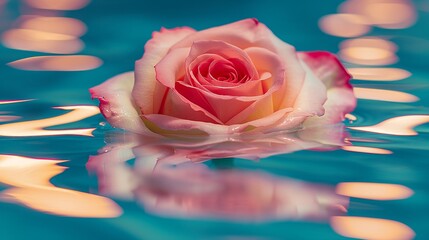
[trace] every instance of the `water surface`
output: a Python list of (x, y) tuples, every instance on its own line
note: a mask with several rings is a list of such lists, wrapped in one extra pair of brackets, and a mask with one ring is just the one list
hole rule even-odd
[[(427, 157), (429, 153), (429, 96), (428, 59), (429, 55), (429, 2), (424, 0), (370, 1), (363, 0), (331, 1), (218, 1), (210, 6), (199, 1), (178, 1), (32, 0), (0, 0), (0, 28), (1, 34), (0, 59), (0, 210), (0, 239), (298, 239), (429, 239), (426, 219), (428, 192)], [(274, 136), (263, 142), (256, 141), (227, 143), (159, 142), (139, 138), (111, 128), (99, 113), (96, 102), (90, 99), (88, 89), (117, 74), (132, 70), (135, 60), (142, 56), (144, 44), (159, 27), (190, 26), (198, 30), (249, 17), (255, 17), (270, 27), (277, 36), (295, 46), (300, 51), (325, 50), (337, 53), (354, 77), (355, 92), (359, 100), (356, 110), (347, 116), (346, 126), (348, 146), (320, 151), (320, 144), (301, 135)], [(233, 158), (215, 159), (217, 149), (244, 153)], [(270, 149), (270, 153), (255, 159), (261, 149)], [(194, 156), (194, 163), (183, 161), (185, 154)], [(333, 126), (333, 132), (343, 130)]]

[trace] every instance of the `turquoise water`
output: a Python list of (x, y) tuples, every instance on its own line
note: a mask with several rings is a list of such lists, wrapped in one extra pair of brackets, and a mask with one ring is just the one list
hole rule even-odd
[[(324, 16), (344, 11), (344, 1), (245, 1), (231, 1), (221, 0), (210, 6), (199, 1), (148, 1), (127, 0), (117, 1), (95, 0), (85, 5), (86, 1), (52, 1), (48, 6), (57, 6), (55, 10), (47, 10), (31, 1), (0, 1), (0, 29), (2, 36), (0, 53), (0, 239), (261, 239), (429, 239), (426, 220), (428, 192), (429, 83), (427, 59), (429, 55), (429, 1), (394, 1), (393, 5), (372, 6), (376, 14), (365, 18), (365, 24), (354, 21), (344, 28), (330, 23), (325, 26), (321, 23)], [(153, 31), (164, 27), (189, 26), (199, 30), (248, 17), (255, 17), (270, 27), (277, 36), (295, 46), (299, 51), (324, 50), (338, 53), (355, 78), (352, 82), (357, 89), (358, 106), (345, 123), (351, 147), (318, 151), (290, 147), (291, 143), (284, 143), (283, 153), (256, 160), (237, 158), (209, 160), (203, 163), (185, 163), (176, 168), (164, 167), (156, 175), (150, 172), (161, 149), (168, 153), (178, 149), (194, 149), (190, 146), (178, 147), (176, 143), (153, 143), (111, 128), (95, 107), (98, 103), (90, 99), (88, 89), (117, 74), (133, 70), (134, 61), (143, 55), (143, 47)], [(71, 63), (57, 57), (50, 62), (10, 63), (17, 60), (38, 56), (77, 55), (86, 55)], [(383, 38), (381, 42), (356, 42), (347, 48), (347, 40), (366, 37)], [(56, 18), (51, 26), (46, 19), (30, 22), (34, 16), (67, 17), (69, 21)], [(231, 143), (216, 147), (238, 149), (247, 144), (235, 146)], [(75, 3), (59, 7), (52, 2)], [(338, 23), (347, 21), (334, 19)]]

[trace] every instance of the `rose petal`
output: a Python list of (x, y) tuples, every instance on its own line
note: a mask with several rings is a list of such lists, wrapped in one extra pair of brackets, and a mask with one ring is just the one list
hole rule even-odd
[(295, 101), (293, 106), (295, 110), (294, 112), (301, 112), (316, 116), (320, 116), (324, 114), (325, 110), (323, 106), (327, 99), (326, 87), (323, 83), (313, 72), (306, 64), (303, 60), (301, 63), (302, 67), (305, 71), (305, 79), (302, 87)]
[(274, 103), (273, 94), (277, 92), (281, 92), (278, 94), (283, 94), (280, 87), (284, 86), (284, 68), (281, 61), (278, 56), (271, 52), (267, 50), (260, 48), (249, 48), (245, 50), (252, 60), (253, 61), (257, 61), (258, 70), (271, 73), (271, 80), (266, 80), (262, 82), (263, 87), (266, 82), (272, 82), (269, 86), (265, 86), (267, 91), (248, 107), (237, 114), (226, 123), (228, 124), (236, 124), (255, 120), (271, 114), (276, 111)]
[(221, 86), (205, 85), (204, 87), (209, 91), (213, 93), (221, 95), (236, 96), (259, 96), (264, 94), (262, 83), (264, 80), (268, 80), (265, 78), (260, 80), (254, 81), (249, 81), (242, 84), (238, 84), (234, 86)]
[(142, 122), (136, 107), (131, 98), (131, 93), (134, 83), (134, 72), (128, 72), (116, 76), (95, 87), (91, 88), (90, 91), (92, 98), (97, 98), (100, 102), (100, 108), (101, 112), (110, 124), (114, 127), (121, 128), (130, 131), (147, 135), (156, 135), (149, 130), (148, 130)]
[[(182, 28), (177, 28), (169, 30), (167, 29), (161, 29), (161, 32), (154, 32), (153, 38), (146, 43), (145, 48), (145, 52), (142, 58), (136, 62), (135, 71), (136, 82), (133, 90), (132, 91), (132, 95), (136, 103), (140, 108), (143, 113), (152, 113), (154, 112), (153, 108), (154, 102), (160, 102), (160, 97), (155, 90), (157, 83), (155, 80), (155, 71), (154, 67), (166, 54), (172, 45), (196, 31), (187, 27)], [(163, 91), (161, 88), (158, 92)]]
[(287, 108), (278, 111), (266, 117), (243, 124), (227, 125), (216, 124), (205, 122), (187, 120), (165, 115), (157, 114), (149, 114), (144, 116), (144, 120), (146, 121), (146, 125), (154, 127), (154, 131), (162, 135), (178, 136), (189, 135), (199, 136), (210, 135), (230, 135), (255, 132), (256, 133), (266, 133), (280, 131), (289, 131), (296, 130), (307, 116), (306, 115), (289, 117), (289, 113), (294, 109), (291, 108)]
[(185, 74), (185, 66), (184, 62), (186, 58), (189, 54), (190, 48), (179, 48), (177, 49), (173, 49), (164, 57), (163, 57), (161, 61), (155, 65), (156, 79), (166, 87), (170, 88), (174, 88), (177, 80), (182, 78)]
[(315, 125), (320, 125), (324, 124), (324, 125), (332, 123), (337, 123), (343, 121), (345, 118), (345, 114), (352, 112), (356, 105), (356, 99), (352, 90), (345, 88), (334, 87), (328, 90), (327, 93), (328, 100), (324, 105), (325, 110), (325, 114), (321, 117), (308, 119), (305, 124), (306, 126)]
[(328, 52), (320, 51), (315, 51), (311, 52), (298, 52), (299, 59), (305, 62), (319, 79), (323, 82), (328, 89), (332, 87), (345, 87), (352, 88), (350, 82), (351, 76), (344, 67), (334, 54)]
[[(173, 116), (179, 118), (191, 120), (196, 121), (210, 122), (215, 123), (222, 124), (221, 120), (210, 112), (205, 108), (191, 101), (184, 96), (183, 92), (178, 92), (178, 89), (171, 89), (167, 96), (163, 110), (161, 113), (166, 115)], [(198, 99), (200, 104), (203, 103), (203, 99)], [(197, 97), (195, 95), (190, 97)]]
[(283, 61), (285, 66), (285, 70), (284, 93), (275, 93), (273, 98), (279, 100), (275, 102), (275, 109), (280, 109), (286, 107), (290, 107), (295, 105), (298, 95), (303, 89), (304, 84), (306, 77), (306, 72), (302, 67), (300, 62), (298, 58), (294, 47), (286, 43), (281, 40), (276, 36), (268, 29), (266, 32), (267, 35), (274, 46), (275, 52)]
[(230, 96), (219, 95), (209, 92), (203, 90), (197, 87), (192, 86), (183, 82), (179, 82), (176, 87), (176, 89), (180, 95), (184, 96), (188, 101), (201, 107), (211, 112), (219, 120), (221, 124), (225, 124), (228, 120), (235, 116), (236, 114), (249, 106), (255, 100), (243, 100), (238, 97)]
[(224, 25), (203, 30), (190, 35), (179, 41), (171, 48), (189, 47), (195, 42), (199, 41), (218, 40), (222, 41), (242, 49), (250, 47), (264, 47), (276, 53), (280, 45), (281, 48), (288, 47), (293, 49), (293, 47), (285, 43), (280, 44), (278, 43), (273, 43), (272, 38), (275, 37), (268, 27), (253, 18), (254, 19), (247, 19)]
[(306, 121), (306, 126), (318, 124), (336, 123), (344, 120), (344, 114), (352, 112), (356, 105), (356, 99), (354, 95), (352, 86), (349, 81), (351, 77), (336, 57), (336, 56), (328, 52), (322, 52), (318, 51), (316, 52), (302, 52), (298, 53), (299, 58), (309, 66), (312, 71), (325, 85), (327, 89), (327, 101), (324, 105), (325, 111), (325, 116), (318, 118), (311, 118)]

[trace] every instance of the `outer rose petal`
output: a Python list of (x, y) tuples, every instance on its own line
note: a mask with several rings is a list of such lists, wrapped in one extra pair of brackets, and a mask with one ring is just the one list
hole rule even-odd
[(319, 51), (314, 51), (312, 52), (298, 52), (299, 59), (305, 62), (319, 79), (321, 79), (328, 89), (334, 87), (346, 87), (351, 89), (352, 87), (349, 81), (351, 78), (351, 76), (346, 70), (340, 62), (335, 55), (329, 52)]
[(142, 122), (136, 107), (131, 98), (131, 93), (134, 83), (134, 72), (128, 72), (116, 76), (97, 86), (90, 89), (90, 91), (92, 98), (99, 98), (101, 112), (108, 121), (113, 127), (121, 128), (129, 131), (147, 135), (156, 135), (148, 129), (146, 127)]
[(307, 126), (318, 124), (323, 124), (336, 123), (344, 120), (344, 115), (352, 111), (356, 105), (356, 99), (353, 93), (353, 88), (349, 81), (351, 77), (336, 57), (336, 56), (328, 52), (323, 52), (318, 51), (314, 52), (302, 52), (298, 53), (299, 58), (302, 60), (325, 85), (327, 89), (327, 94), (328, 100), (324, 105), (325, 111), (325, 115), (321, 117), (308, 119), (305, 124)]
[(228, 24), (199, 31), (182, 39), (172, 46), (172, 49), (186, 47), (190, 47), (194, 42), (199, 41), (220, 40), (240, 48), (243, 49), (250, 47), (263, 47), (277, 53), (283, 48), (294, 49), (291, 45), (282, 42), (282, 44), (273, 41), (275, 36), (268, 27), (254, 19), (247, 19)]
[(250, 133), (254, 130), (258, 130), (254, 133), (265, 133), (279, 131), (290, 131), (295, 130), (300, 127), (301, 124), (307, 116), (305, 115), (290, 117), (288, 115), (292, 110), (290, 107), (276, 112), (264, 118), (248, 122), (243, 124), (227, 125), (216, 124), (198, 121), (187, 120), (159, 114), (150, 114), (144, 116), (146, 123), (152, 131), (156, 132), (162, 135), (179, 135), (189, 133), (200, 136), (207, 135), (228, 135), (246, 133), (246, 132)]
[(305, 79), (301, 89), (298, 94), (293, 106), (296, 112), (300, 112), (307, 113), (311, 116), (316, 116), (314, 115), (320, 116), (324, 114), (325, 110), (323, 106), (327, 99), (326, 87), (321, 81), (304, 62), (301, 62), (302, 67), (305, 71)]
[(132, 91), (132, 95), (138, 105), (144, 113), (153, 113), (154, 97), (156, 97), (155, 102), (160, 101), (162, 94), (158, 94), (164, 90), (156, 87), (157, 84), (154, 67), (167, 53), (173, 44), (196, 31), (186, 27), (184, 28), (177, 28), (169, 30), (167, 29), (161, 29), (161, 32), (153, 32), (153, 38), (146, 43), (145, 48), (145, 52), (142, 58), (136, 62), (135, 69), (135, 77), (136, 81), (134, 89)]

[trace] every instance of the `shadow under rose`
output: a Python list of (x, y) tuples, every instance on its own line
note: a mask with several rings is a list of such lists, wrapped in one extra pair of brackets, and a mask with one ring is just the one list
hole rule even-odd
[[(323, 220), (335, 215), (340, 215), (347, 211), (349, 199), (335, 194), (335, 187), (309, 183), (282, 177), (275, 176), (259, 171), (247, 171), (223, 167), (213, 170), (200, 163), (204, 161), (233, 161), (233, 157), (254, 160), (278, 154), (283, 154), (306, 149), (328, 150), (343, 145), (345, 137), (344, 126), (341, 124), (316, 127), (294, 132), (280, 132), (269, 134), (259, 134), (247, 137), (230, 135), (223, 137), (214, 137), (186, 139), (156, 138), (126, 133), (115, 133), (107, 139), (108, 143), (97, 156), (91, 156), (87, 165), (88, 169), (97, 175), (101, 194), (127, 199), (133, 199), (140, 203), (146, 211), (162, 216), (196, 218), (212, 218), (245, 221), (259, 221), (293, 219)], [(127, 164), (127, 160), (135, 159), (134, 164)]]

